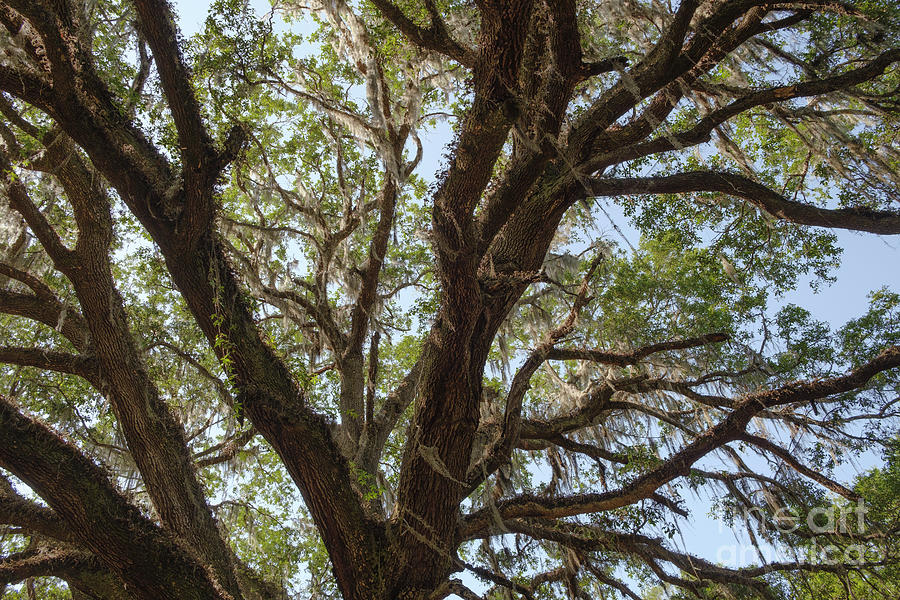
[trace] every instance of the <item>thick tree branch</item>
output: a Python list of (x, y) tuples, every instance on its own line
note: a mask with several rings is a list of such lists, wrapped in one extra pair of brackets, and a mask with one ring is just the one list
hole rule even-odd
[(396, 26), (414, 45), (446, 55), (466, 67), (473, 67), (476, 59), (475, 53), (452, 38), (447, 30), (446, 25), (436, 9), (433, 0), (424, 0), (432, 23), (426, 28), (417, 24), (403, 13), (402, 9), (390, 0), (372, 0), (374, 4), (386, 19)]
[(582, 44), (578, 24), (577, 6), (575, 0), (552, 0), (547, 3), (552, 20), (549, 41), (555, 67), (559, 70), (562, 77), (566, 81), (581, 77), (588, 72), (592, 73), (605, 65), (602, 63), (609, 63), (609, 68), (613, 68), (614, 59), (608, 59), (594, 63), (589, 67), (582, 62)]
[[(365, 585), (359, 544), (377, 534), (377, 529), (370, 526), (350, 483), (348, 467), (333, 445), (327, 424), (302, 405), (304, 396), (285, 367), (261, 339), (241, 291), (204, 214), (211, 189), (195, 189), (199, 211), (189, 211), (187, 225), (176, 232), (175, 223), (186, 194), (195, 193), (181, 185), (160, 153), (147, 142), (130, 121), (123, 121), (108, 89), (97, 77), (87, 53), (74, 42), (78, 35), (69, 31), (69, 25), (32, 4), (17, 3), (50, 47), (55, 71), (67, 84), (56, 89), (54, 115), (63, 129), (86, 150), (96, 168), (112, 183), (121, 197), (159, 245), (174, 280), (204, 333), (221, 358), (229, 356), (245, 410), (269, 442), (276, 448), (306, 498), (332, 554), (342, 590)], [(228, 343), (222, 343), (222, 331), (229, 332)], [(140, 374), (142, 369), (134, 367), (131, 374)], [(196, 521), (184, 521), (190, 528)]]
[(67, 579), (80, 572), (89, 571), (97, 571), (102, 568), (98, 559), (91, 553), (79, 550), (42, 547), (36, 550), (26, 551), (10, 555), (0, 560), (0, 587), (4, 584), (14, 584), (33, 577), (55, 576), (63, 579)]
[(230, 552), (224, 544), (196, 475), (182, 427), (160, 396), (140, 356), (132, 334), (122, 299), (115, 286), (109, 258), (113, 235), (110, 202), (97, 174), (86, 166), (68, 136), (60, 132), (52, 132), (44, 136), (45, 152), (35, 163), (36, 167), (54, 174), (60, 183), (73, 210), (78, 229), (77, 243), (71, 261), (57, 261), (57, 266), (72, 282), (84, 313), (93, 343), (92, 350), (103, 379), (96, 377), (91, 382), (109, 399), (131, 454), (147, 486), (147, 490), (162, 523), (189, 543), (216, 573), (217, 582), (237, 599), (241, 594), (235, 575)]
[(226, 600), (229, 596), (214, 584), (204, 569), (176, 543), (147, 519), (114, 489), (103, 471), (42, 424), (21, 414), (9, 400), (0, 396), (0, 464), (36, 491), (66, 523), (77, 538), (128, 584), (136, 597), (148, 600), (167, 599)]
[[(53, 176), (61, 184), (67, 199), (72, 208), (78, 234), (75, 250), (71, 257), (97, 251), (110, 245), (112, 237), (112, 221), (103, 180), (100, 176), (83, 161), (82, 155), (69, 136), (55, 127), (39, 139), (44, 144), (45, 150), (30, 163), (29, 168), (42, 171), (48, 176)], [(78, 276), (72, 273), (72, 266), (68, 263), (56, 261), (58, 269), (77, 281)], [(46, 251), (51, 252), (43, 238), (39, 238)]]
[[(41, 99), (18, 95), (25, 101), (45, 111), (89, 154), (94, 165), (115, 186), (122, 196), (139, 199), (132, 205), (136, 215), (157, 233), (162, 229), (171, 233), (176, 209), (166, 195), (149, 193), (153, 188), (164, 190), (176, 189), (177, 178), (160, 152), (150, 144), (133, 123), (124, 118), (109, 89), (96, 72), (89, 49), (85, 47), (81, 28), (83, 15), (69, 13), (70, 6), (10, 0), (9, 4), (25, 17), (41, 38), (53, 83)], [(17, 96), (17, 89), (4, 86), (0, 75), (0, 87)]]
[[(511, 92), (515, 92), (533, 6), (532, 0), (485, 2), (482, 7), (482, 26), (478, 62), (475, 69), (476, 96), (463, 124), (450, 168), (434, 196), (433, 226), (444, 289), (459, 287), (461, 273), (451, 278), (453, 271), (473, 271), (470, 236), (472, 214), (492, 174), (493, 166), (499, 156), (512, 124), (514, 113), (521, 110)], [(452, 315), (453, 320), (460, 319), (461, 315)], [(452, 304), (448, 307), (453, 313), (455, 308)]]
[(144, 38), (151, 49), (177, 132), (181, 151), (184, 208), (180, 215), (178, 227), (187, 241), (207, 233), (214, 215), (213, 187), (225, 166), (232, 161), (245, 141), (245, 133), (240, 126), (232, 127), (221, 151), (217, 149), (203, 122), (202, 112), (193, 90), (190, 71), (182, 56), (175, 16), (167, 0), (136, 0), (135, 5), (139, 18), (139, 27)]
[(370, 339), (368, 361), (366, 388), (365, 407), (365, 425), (373, 424), (375, 417), (374, 408), (379, 362), (379, 345), (381, 334), (376, 330)]
[(25, 186), (14, 171), (9, 157), (5, 151), (0, 148), (0, 172), (11, 206), (20, 213), (56, 265), (61, 269), (71, 261), (72, 251), (65, 246), (57, 233), (37, 207), (30, 197)]
[(75, 540), (75, 536), (64, 521), (51, 509), (40, 505), (19, 495), (5, 477), (0, 473), (0, 523), (17, 526), (25, 530), (39, 534), (43, 536), (62, 541), (71, 542)]
[[(672, 20), (658, 42), (645, 58), (634, 70), (633, 77), (655, 79), (665, 74), (667, 70), (671, 69), (675, 57), (679, 55), (689, 30), (690, 25), (694, 15), (701, 3), (694, 0), (682, 0)], [(700, 29), (700, 36), (708, 35), (704, 30)]]
[[(675, 81), (679, 75), (694, 69), (700, 72), (711, 67), (715, 61), (706, 63), (701, 60), (707, 55), (727, 53), (729, 45), (720, 46), (718, 35), (730, 28), (735, 20), (743, 16), (743, 21), (726, 37), (733, 45), (759, 25), (760, 10), (754, 10), (754, 1), (723, 3), (711, 14), (699, 22), (695, 28), (699, 33), (690, 38), (683, 52), (657, 77), (651, 77), (654, 70), (645, 60), (623, 74), (618, 84), (606, 92), (575, 121), (566, 138), (567, 147), (565, 151), (557, 149), (542, 158), (538, 156), (510, 167), (509, 176), (502, 181), (479, 218), (479, 252), (490, 250), (492, 262), (514, 270), (532, 268), (541, 260), (566, 209), (583, 195), (585, 174), (601, 168), (606, 164), (581, 163), (594, 154), (593, 144), (602, 137), (601, 133), (648, 95)], [(554, 152), (560, 155), (553, 166), (545, 168), (548, 159)], [(660, 101), (668, 107), (668, 96), (661, 96)]]
[(620, 390), (624, 391), (635, 388), (647, 378), (640, 376), (635, 378), (612, 380), (605, 380), (591, 385), (582, 395), (575, 408), (563, 413), (554, 415), (546, 419), (531, 418), (523, 419), (521, 427), (521, 437), (528, 439), (539, 439), (552, 440), (559, 436), (585, 427), (593, 423), (597, 423), (603, 414), (618, 408), (627, 408), (623, 404), (612, 401), (613, 394)]
[(27, 366), (64, 373), (78, 375), (91, 383), (98, 388), (100, 384), (100, 374), (97, 362), (95, 358), (35, 348), (0, 346), (0, 363), (13, 364), (21, 366)]
[(397, 183), (387, 173), (378, 201), (379, 211), (379, 220), (371, 241), (366, 261), (362, 268), (362, 282), (359, 294), (351, 311), (351, 329), (347, 340), (348, 350), (361, 352), (368, 328), (372, 307), (375, 301), (379, 277), (383, 265), (394, 220), (398, 191)]
[(732, 173), (709, 171), (694, 171), (667, 176), (640, 178), (595, 178), (590, 180), (589, 193), (598, 196), (611, 196), (635, 194), (667, 194), (701, 192), (718, 192), (741, 198), (774, 217), (805, 225), (863, 231), (886, 235), (900, 234), (900, 212), (875, 210), (863, 207), (853, 208), (825, 209), (791, 200), (763, 185), (744, 176)]
[(185, 175), (196, 173), (205, 168), (214, 155), (213, 143), (203, 123), (200, 106), (193, 91), (190, 72), (184, 61), (179, 44), (179, 35), (175, 23), (175, 16), (167, 0), (135, 0), (135, 5), (139, 18), (139, 27), (144, 38), (150, 46), (178, 135), (183, 157)]
[(0, 290), (0, 312), (23, 317), (40, 322), (49, 327), (58, 331), (80, 352), (88, 352), (90, 345), (90, 333), (84, 317), (75, 309), (64, 304), (55, 298), (46, 298), (4, 290)]
[(449, 546), (457, 526), (455, 514), (465, 489), (459, 482), (465, 478), (478, 418), (485, 350), (480, 347), (490, 336), (476, 337), (483, 301), (477, 274), (480, 260), (476, 255), (473, 216), (512, 127), (521, 63), (533, 11), (533, 0), (492, 0), (478, 4), (482, 14), (478, 60), (474, 69), (474, 95), (471, 108), (464, 119), (446, 176), (440, 181), (433, 196), (432, 223), (438, 276), (442, 292), (441, 308), (422, 354), (423, 366), (411, 432), (406, 444), (397, 493), (399, 517), (413, 524), (399, 535), (391, 561), (417, 561), (417, 570), (395, 585), (410, 589), (425, 587), (435, 572), (445, 572), (453, 566), (448, 556), (423, 543), (422, 539), (436, 540), (439, 548)]

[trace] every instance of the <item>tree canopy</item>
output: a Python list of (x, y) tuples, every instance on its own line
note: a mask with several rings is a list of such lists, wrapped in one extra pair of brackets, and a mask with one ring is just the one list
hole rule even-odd
[[(0, 587), (25, 582), (12, 597), (172, 600), (575, 598), (640, 598), (642, 585), (689, 597), (808, 598), (895, 588), (900, 295), (887, 287), (871, 291), (869, 309), (845, 324), (829, 324), (785, 296), (800, 285), (828, 286), (842, 254), (835, 229), (886, 236), (899, 235), (900, 7), (892, 1), (423, 0), (278, 0), (264, 16), (243, 0), (215, 0), (201, 33), (185, 39), (166, 0), (0, 0), (0, 398)], [(698, 510), (696, 498), (712, 498), (761, 552), (756, 565), (722, 565), (679, 543), (678, 529)], [(806, 515), (870, 502), (857, 529), (821, 527)], [(848, 483), (847, 461), (885, 448), (887, 466)], [(810, 547), (840, 548), (839, 560), (820, 560)], [(777, 561), (763, 560), (762, 546), (782, 549)]]

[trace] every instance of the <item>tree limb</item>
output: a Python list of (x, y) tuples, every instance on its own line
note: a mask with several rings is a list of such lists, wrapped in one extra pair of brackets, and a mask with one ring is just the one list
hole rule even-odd
[(781, 219), (805, 225), (863, 231), (886, 235), (900, 234), (900, 212), (875, 210), (863, 207), (832, 209), (825, 209), (791, 200), (765, 186), (739, 174), (713, 171), (693, 171), (666, 176), (641, 178), (595, 178), (590, 180), (590, 193), (597, 196), (613, 196), (635, 194), (666, 194), (700, 192), (719, 192), (744, 199), (766, 213)]
[(75, 536), (64, 521), (50, 508), (38, 504), (19, 495), (5, 477), (0, 473), (0, 523), (13, 525), (38, 534), (54, 539), (67, 542), (75, 541)]
[(574, 349), (554, 348), (547, 353), (547, 360), (584, 360), (622, 367), (636, 364), (650, 355), (661, 352), (687, 349), (726, 341), (731, 337), (723, 333), (714, 333), (696, 337), (648, 345), (636, 349), (629, 353), (616, 353), (587, 349)]
[(433, 1), (425, 1), (432, 21), (429, 27), (422, 27), (406, 16), (400, 8), (390, 0), (372, 0), (374, 4), (385, 18), (397, 27), (414, 45), (443, 54), (470, 68), (475, 64), (475, 53), (452, 38), (447, 31), (446, 25), (436, 9)]
[(35, 348), (0, 346), (0, 363), (13, 364), (23, 366), (27, 366), (64, 373), (77, 375), (92, 383), (97, 388), (100, 384), (100, 375), (97, 362), (95, 358)]
[(14, 474), (38, 493), (67, 524), (76, 537), (129, 585), (136, 596), (148, 600), (189, 598), (208, 600), (225, 600), (230, 597), (213, 583), (206, 571), (189, 554), (151, 522), (114, 489), (105, 472), (90, 461), (73, 446), (65, 442), (42, 424), (21, 414), (9, 400), (0, 395), (0, 465)]
[(42, 548), (35, 550), (12, 554), (0, 560), (0, 585), (17, 583), (32, 577), (53, 576), (66, 579), (74, 572), (87, 571), (96, 571), (102, 568), (97, 558), (89, 552), (71, 549)]
[(90, 334), (84, 317), (75, 309), (64, 304), (55, 298), (42, 298), (34, 295), (18, 293), (0, 289), (0, 312), (23, 317), (42, 323), (47, 326), (60, 332), (78, 351), (85, 352), (89, 350), (90, 344)]
[(199, 104), (194, 93), (189, 69), (185, 63), (179, 45), (179, 33), (175, 24), (175, 16), (168, 2), (164, 0), (136, 0), (134, 4), (139, 17), (139, 27), (144, 38), (150, 46), (176, 129), (183, 156), (185, 176), (201, 172), (214, 155), (213, 143), (204, 125)]
[(792, 469), (820, 484), (835, 493), (851, 501), (857, 501), (861, 499), (859, 495), (821, 473), (802, 464), (783, 448), (764, 438), (744, 432), (738, 439), (757, 447), (761, 451), (774, 455), (779, 458)]

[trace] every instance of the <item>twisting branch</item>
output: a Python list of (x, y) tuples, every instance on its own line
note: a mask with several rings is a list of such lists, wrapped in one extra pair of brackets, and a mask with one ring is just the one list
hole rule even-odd
[(148, 600), (177, 597), (226, 600), (229, 596), (211, 581), (206, 571), (178, 544), (144, 516), (113, 487), (104, 471), (42, 424), (21, 414), (12, 402), (0, 395), (0, 465), (14, 474), (37, 492), (66, 523), (76, 537), (129, 585), (136, 596)]
[(143, 352), (148, 352), (157, 347), (163, 347), (168, 349), (195, 369), (199, 375), (210, 382), (216, 389), (223, 401), (229, 406), (233, 406), (233, 398), (229, 389), (221, 379), (209, 371), (202, 363), (199, 359), (176, 345), (166, 341), (160, 340), (145, 348)]
[(785, 449), (764, 438), (744, 432), (738, 439), (754, 446), (765, 453), (773, 454), (795, 471), (815, 481), (835, 493), (849, 500), (854, 501), (860, 500), (860, 496), (856, 493), (821, 473), (802, 464)]
[(886, 235), (900, 234), (900, 213), (893, 211), (879, 211), (864, 207), (832, 209), (825, 209), (788, 199), (767, 187), (739, 174), (713, 171), (694, 171), (667, 176), (640, 178), (594, 178), (590, 180), (589, 193), (598, 196), (613, 196), (635, 194), (667, 194), (701, 192), (718, 192), (744, 199), (761, 210), (775, 217), (800, 224), (861, 231)]
[(422, 27), (406, 16), (400, 8), (390, 0), (373, 0), (373, 4), (377, 7), (384, 17), (397, 27), (413, 44), (421, 48), (434, 51), (452, 58), (462, 65), (472, 67), (475, 62), (475, 55), (473, 51), (465, 47), (451, 37), (442, 18), (437, 10), (433, 0), (426, 0), (425, 4), (428, 10), (431, 21), (430, 27)]
[[(559, 436), (597, 423), (603, 414), (613, 410), (626, 410), (638, 408), (646, 412), (653, 411), (648, 407), (638, 406), (630, 402), (612, 401), (613, 393), (618, 392), (637, 394), (664, 391), (673, 391), (701, 404), (716, 408), (730, 408), (734, 406), (730, 400), (716, 396), (701, 395), (691, 390), (692, 383), (676, 382), (663, 378), (651, 379), (644, 375), (634, 377), (606, 379), (593, 383), (580, 397), (576, 407), (569, 411), (544, 419), (535, 418), (522, 420), (521, 436), (526, 439), (537, 440), (547, 440), (563, 447), (572, 446), (575, 442), (562, 440)], [(585, 448), (587, 455), (596, 455), (601, 450)], [(616, 460), (611, 458), (604, 458), (608, 460)]]
[(622, 367), (636, 364), (648, 356), (661, 352), (693, 348), (723, 342), (729, 339), (729, 335), (722, 333), (713, 333), (697, 337), (654, 344), (641, 347), (629, 353), (617, 353), (586, 349), (568, 349), (554, 348), (547, 353), (547, 360), (584, 360)]

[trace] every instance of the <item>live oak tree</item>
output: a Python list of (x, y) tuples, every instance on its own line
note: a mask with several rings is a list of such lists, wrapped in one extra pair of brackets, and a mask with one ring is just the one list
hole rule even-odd
[[(888, 236), (900, 233), (897, 205), (900, 11), (892, 1), (833, 2), (481, 0), (477, 2), (279, 2), (264, 19), (239, 0), (217, 1), (202, 33), (186, 41), (164, 0), (6, 0), (0, 3), (2, 224), (0, 380), (0, 585), (26, 582), (15, 594), (62, 596), (61, 578), (76, 599), (270, 599), (291, 595), (353, 599), (638, 597), (634, 582), (657, 581), (697, 594), (772, 597), (778, 573), (878, 571), (880, 564), (822, 564), (803, 557), (742, 568), (703, 560), (681, 546), (677, 527), (691, 518), (693, 496), (713, 497), (757, 543), (801, 548), (815, 532), (774, 535), (779, 509), (858, 499), (833, 471), (846, 456), (886, 443), (896, 434), (900, 297), (886, 288), (873, 292), (869, 312), (834, 331), (782, 296), (804, 281), (826, 284), (840, 255), (835, 228)], [(422, 162), (445, 151), (436, 177)], [(626, 215), (635, 232), (605, 227)], [(891, 535), (896, 524), (871, 522), (871, 531)]]

